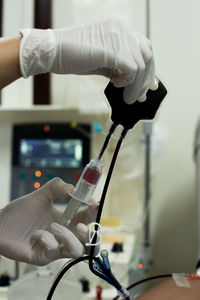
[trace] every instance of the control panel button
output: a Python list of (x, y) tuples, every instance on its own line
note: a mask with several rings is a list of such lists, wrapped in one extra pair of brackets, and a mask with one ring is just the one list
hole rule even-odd
[(47, 179), (50, 180), (54, 178), (52, 177), (54, 177), (52, 173), (47, 173), (46, 176)]
[(37, 178), (41, 177), (42, 173), (40, 170), (36, 170), (35, 173), (35, 175)]
[(24, 172), (20, 172), (19, 175), (19, 179), (21, 180), (25, 180), (26, 176), (26, 173)]
[(40, 188), (40, 186), (41, 186), (39, 182), (35, 182), (34, 185), (35, 190), (36, 189)]

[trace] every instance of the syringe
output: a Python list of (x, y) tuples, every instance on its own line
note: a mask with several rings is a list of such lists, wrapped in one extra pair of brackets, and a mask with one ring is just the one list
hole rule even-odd
[(71, 197), (67, 206), (63, 214), (63, 219), (66, 225), (68, 226), (76, 213), (82, 204), (89, 204), (92, 196), (94, 192), (100, 178), (102, 174), (103, 164), (101, 159), (97, 158), (95, 158), (90, 161), (86, 166), (83, 171), (77, 183), (73, 192), (70, 196)]

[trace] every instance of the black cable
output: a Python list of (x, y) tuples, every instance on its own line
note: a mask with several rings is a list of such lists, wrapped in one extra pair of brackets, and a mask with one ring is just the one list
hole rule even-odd
[(100, 151), (100, 153), (98, 157), (98, 159), (101, 159), (103, 155), (105, 150), (106, 150), (107, 146), (112, 135), (118, 125), (114, 123), (112, 123), (112, 124), (107, 135), (102, 148)]
[(58, 274), (53, 283), (46, 299), (47, 300), (51, 300), (54, 292), (55, 292), (55, 290), (59, 282), (66, 272), (73, 266), (78, 263), (82, 261), (89, 260), (89, 256), (85, 256), (75, 259), (67, 264), (66, 266), (65, 264)]
[[(91, 255), (78, 258), (65, 265), (64, 266), (58, 274), (54, 281), (47, 297), (46, 300), (51, 300), (57, 286), (59, 282), (66, 272), (72, 267), (82, 261), (89, 260), (89, 267), (92, 273), (106, 281), (106, 277), (105, 277), (97, 272), (93, 267), (93, 260), (95, 260), (94, 254), (95, 246), (91, 246), (90, 254)], [(126, 135), (128, 130), (124, 129), (122, 132), (117, 144), (109, 169), (104, 187), (102, 194), (98, 211), (96, 219), (96, 223), (100, 223), (101, 216), (108, 188), (112, 174), (118, 154), (122, 143), (124, 138)], [(146, 278), (136, 282), (127, 287), (127, 291), (133, 288), (138, 285), (151, 280), (162, 278), (172, 277), (172, 274), (162, 274), (164, 275), (159, 275)], [(118, 289), (120, 288), (119, 283), (114, 277), (110, 276), (110, 272), (108, 271), (104, 273), (109, 276), (111, 281), (110, 283)], [(95, 234), (92, 243), (95, 243), (97, 238), (97, 234)], [(107, 146), (108, 142), (110, 138), (107, 137), (106, 141), (104, 145), (106, 144), (105, 150)], [(119, 299), (119, 295), (112, 299), (115, 300)], [(130, 300), (130, 297), (127, 297), (126, 300)], [(111, 136), (109, 131), (109, 135)]]
[[(87, 259), (88, 261), (91, 256), (91, 253), (90, 256), (86, 256), (78, 258), (74, 260), (70, 263), (64, 266), (60, 271), (54, 281), (52, 285), (46, 300), (51, 300), (57, 286), (59, 282), (64, 275), (70, 268), (76, 264)], [(106, 137), (105, 141), (102, 148), (100, 152), (99, 159), (101, 158), (104, 152), (107, 147), (109, 141), (114, 131), (117, 126), (115, 123), (113, 123), (110, 128), (109, 132)], [(101, 211), (99, 215), (98, 213), (98, 218), (100, 218), (104, 202), (106, 194), (106, 192), (103, 200), (103, 195), (101, 198), (103, 201), (99, 201), (103, 203), (100, 203), (99, 207), (101, 206)], [(101, 277), (104, 281), (105, 279), (105, 277), (99, 275), (99, 273), (98, 272), (98, 277)], [(107, 190), (109, 183), (109, 181), (106, 189)], [(93, 260), (95, 257), (92, 257)], [(95, 254), (93, 252), (93, 254), (92, 256)], [(119, 151), (118, 149), (117, 153)], [(113, 169), (114, 165), (112, 168)], [(107, 176), (108, 177), (109, 173)], [(98, 210), (99, 213), (99, 208)], [(125, 134), (124, 135), (125, 137)], [(121, 143), (120, 144), (121, 146)], [(119, 147), (120, 149), (120, 146)], [(112, 162), (111, 163), (112, 165)], [(105, 186), (104, 187), (105, 189)]]
[[(161, 275), (158, 275), (146, 278), (143, 279), (134, 283), (127, 287), (127, 290), (129, 290), (135, 287), (136, 286), (148, 281), (156, 279), (165, 278), (173, 277), (172, 276), (172, 274), (165, 274)], [(115, 300), (119, 299), (119, 296), (116, 296), (116, 297), (111, 300)]]
[(100, 223), (101, 216), (107, 192), (110, 181), (114, 167), (119, 151), (124, 138), (125, 138), (126, 135), (128, 130), (124, 129), (123, 130), (116, 146), (111, 163), (109, 169), (106, 180), (103, 190), (100, 202), (96, 219), (96, 223)]
[[(124, 128), (119, 139), (115, 149), (111, 163), (109, 169), (106, 179), (106, 181), (103, 190), (100, 202), (96, 219), (96, 223), (100, 224), (100, 221), (104, 204), (106, 196), (106, 195), (110, 181), (114, 167), (122, 142), (126, 135), (128, 130)], [(89, 267), (92, 273), (96, 274), (95, 275), (104, 279), (94, 268), (93, 266), (93, 262), (94, 256), (95, 246), (91, 246), (89, 262)], [(116, 286), (116, 288), (119, 288), (119, 284), (118, 281), (113, 279), (112, 281), (114, 286)], [(97, 238), (97, 233), (96, 233), (93, 239), (92, 243), (95, 243)], [(97, 227), (94, 229), (97, 230)]]

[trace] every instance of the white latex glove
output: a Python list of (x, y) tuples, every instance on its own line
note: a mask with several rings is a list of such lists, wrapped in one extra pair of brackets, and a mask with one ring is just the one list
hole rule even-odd
[[(69, 193), (73, 191), (73, 186), (65, 183), (59, 178), (55, 178), (34, 192), (13, 201), (2, 210), (0, 214), (0, 255), (16, 260), (37, 265), (44, 265), (54, 260), (67, 257), (73, 258), (81, 256), (89, 252), (89, 248), (84, 246), (88, 239), (89, 234), (87, 224), (95, 220), (97, 211), (97, 204), (93, 202), (88, 208), (78, 213), (74, 218), (68, 228), (64, 226), (61, 213), (53, 207), (53, 200), (58, 197), (65, 198)], [(96, 255), (97, 253), (99, 249), (96, 249)]]
[(20, 46), (20, 64), (22, 74), (25, 78), (32, 75), (49, 72), (60, 74), (71, 74), (88, 75), (93, 74), (102, 75), (110, 78), (113, 83), (116, 87), (126, 87), (124, 91), (124, 101), (130, 104), (138, 100), (143, 102), (146, 98), (146, 93), (148, 89), (157, 89), (158, 85), (155, 75), (155, 70), (151, 43), (146, 37), (135, 31), (128, 28), (123, 24), (117, 21), (105, 21), (105, 22), (83, 26), (72, 27), (52, 30), (22, 29), (21, 33), (23, 37)]

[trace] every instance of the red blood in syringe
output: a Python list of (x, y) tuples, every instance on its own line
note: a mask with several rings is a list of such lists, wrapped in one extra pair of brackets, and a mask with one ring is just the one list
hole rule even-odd
[(88, 168), (87, 169), (83, 175), (83, 179), (89, 183), (95, 185), (97, 182), (99, 178), (99, 177), (101, 174), (97, 171), (93, 169), (91, 169), (90, 167)]

